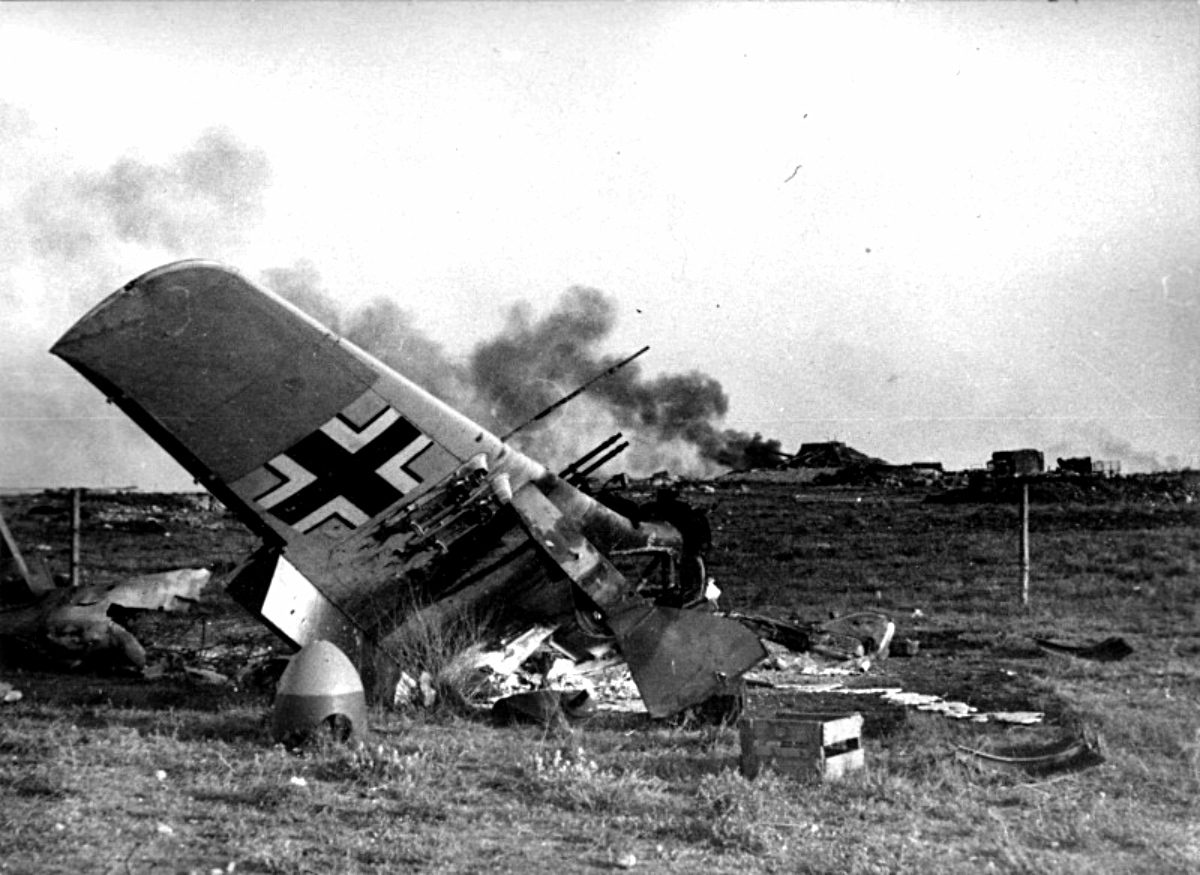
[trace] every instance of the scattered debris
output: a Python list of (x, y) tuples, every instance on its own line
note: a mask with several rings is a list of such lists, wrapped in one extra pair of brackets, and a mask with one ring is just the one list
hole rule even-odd
[(973, 719), (978, 713), (978, 709), (966, 703), (958, 701), (948, 701), (937, 695), (909, 692), (898, 689), (889, 689), (878, 693), (884, 700), (896, 704), (916, 708), (917, 710), (942, 714), (953, 719)]
[(862, 671), (870, 667), (871, 660), (886, 656), (895, 631), (895, 624), (889, 616), (880, 612), (864, 611), (849, 614), (819, 623), (806, 623), (787, 621), (760, 615), (729, 613), (725, 615), (740, 622), (765, 640), (777, 643), (796, 653), (808, 653), (825, 660), (843, 663), (855, 662)]
[(1043, 712), (1029, 711), (1009, 711), (1007, 712), (991, 712), (986, 715), (991, 721), (1005, 723), (1020, 725), (1031, 725), (1041, 723), (1044, 717)]
[(209, 669), (190, 667), (184, 667), (184, 673), (187, 678), (199, 684), (213, 686), (232, 686), (232, 682), (230, 678), (225, 675)]
[[(855, 637), (859, 640), (864, 650), (864, 656), (871, 658), (882, 658), (888, 655), (891, 642), (895, 632), (895, 625), (892, 619), (886, 614), (874, 611), (859, 611), (834, 618), (819, 625), (818, 630), (822, 635)], [(822, 644), (821, 637), (817, 638), (816, 648)]]
[(595, 713), (595, 704), (587, 690), (573, 691), (540, 690), (511, 695), (496, 701), (492, 708), (492, 717), (497, 725), (505, 726), (521, 723), (531, 723), (553, 728), (564, 727), (568, 717), (577, 719)]
[(614, 864), (618, 869), (631, 869), (637, 866), (638, 860), (634, 853), (627, 851), (616, 856)]
[(184, 611), (197, 602), (212, 576), (207, 569), (182, 569), (136, 577), (122, 583), (52, 590), (32, 601), (0, 610), (0, 636), (18, 639), (73, 668), (89, 660), (106, 659), (116, 664), (140, 669), (146, 665), (146, 651), (133, 634), (119, 621), (129, 611)]
[(422, 670), (416, 679), (406, 672), (402, 671), (396, 683), (392, 699), (392, 706), (398, 708), (414, 708), (431, 709), (439, 702), (439, 695), (434, 676), (428, 670)]
[(956, 745), (961, 756), (967, 756), (979, 763), (995, 768), (1017, 770), (1040, 776), (1058, 772), (1077, 771), (1105, 762), (1100, 737), (1088, 731), (1078, 735), (1061, 738), (1046, 744), (1030, 745), (1011, 745), (990, 750), (979, 750)]
[(480, 653), (474, 661), (474, 667), (481, 669), (485, 668), (498, 675), (507, 675), (515, 673), (519, 668), (556, 630), (555, 626), (535, 624), (497, 649)]
[(422, 671), (418, 677), (417, 688), (420, 704), (427, 709), (431, 708), (436, 704), (438, 697), (437, 691), (433, 681), (432, 675), (427, 671)]
[(290, 657), (272, 653), (268, 654), (243, 661), (242, 666), (234, 675), (234, 684), (241, 689), (263, 691), (275, 691), (282, 676), (290, 661)]
[[(831, 680), (821, 683), (772, 680), (766, 676), (773, 663), (769, 659), (764, 668), (747, 674), (746, 679), (748, 685), (769, 688), (776, 693), (837, 694), (851, 696), (877, 696), (890, 704), (936, 714), (952, 719), (981, 723), (1033, 724), (1043, 722), (1043, 712), (1025, 711), (983, 711), (965, 702), (947, 700), (937, 695), (906, 691), (899, 687), (850, 687), (839, 681)], [(814, 663), (800, 669), (800, 674), (807, 677), (827, 678), (852, 674), (849, 670), (835, 666), (823, 666)]]
[(6, 682), (0, 682), (0, 703), (6, 704), (15, 702), (21, 700), (23, 696), (22, 692)]
[(1134, 652), (1132, 647), (1121, 637), (1110, 637), (1096, 644), (1077, 646), (1061, 644), (1044, 639), (1033, 638), (1035, 644), (1041, 649), (1047, 652), (1069, 656), (1077, 658), (1105, 662), (1120, 661)]
[[(487, 648), (476, 648), (456, 659), (448, 673), (457, 676), (462, 668), (479, 672), (479, 683), (472, 685), (471, 701), (489, 705), (496, 723), (533, 722), (551, 726), (564, 708), (567, 717), (578, 718), (577, 703), (585, 703), (588, 710), (647, 712), (627, 664), (611, 641), (592, 646), (583, 658), (560, 645), (553, 636), (554, 626), (534, 625)], [(804, 624), (745, 614), (726, 614), (760, 636), (768, 655), (761, 668), (803, 674), (860, 674), (870, 668), (872, 658), (886, 654), (895, 626), (887, 615), (877, 612), (859, 612), (820, 623)], [(431, 696), (421, 694), (423, 684), (404, 673), (396, 688), (396, 704), (431, 707)], [(730, 720), (737, 720), (745, 690), (733, 688), (677, 713), (705, 721), (709, 704), (722, 705), (731, 695), (737, 702)], [(751, 685), (772, 686), (759, 670), (748, 675)]]

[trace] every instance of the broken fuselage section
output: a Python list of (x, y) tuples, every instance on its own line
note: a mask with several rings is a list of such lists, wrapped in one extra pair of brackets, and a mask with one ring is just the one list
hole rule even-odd
[(594, 642), (612, 641), (625, 659), (651, 716), (666, 716), (721, 692), (765, 655), (759, 638), (736, 621), (679, 606), (684, 599), (649, 599), (640, 580), (619, 571), (612, 559), (652, 555), (674, 569), (685, 551), (679, 530), (666, 522), (633, 522), (580, 490), (276, 296), (217, 263), (188, 260), (152, 270), (109, 297), (78, 322), (51, 350), (82, 373), (260, 536), (264, 545), (235, 573), (229, 592), (296, 647), (320, 638), (332, 641), (351, 657), (376, 696), (388, 696), (401, 674), (406, 638), (469, 615), (494, 628), (521, 622), (554, 624), (563, 643), (582, 653)]

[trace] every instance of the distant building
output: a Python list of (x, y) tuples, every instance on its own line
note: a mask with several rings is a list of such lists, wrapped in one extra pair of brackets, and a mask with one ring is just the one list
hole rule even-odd
[(1095, 459), (1089, 457), (1057, 458), (1057, 471), (1063, 474), (1078, 476), (1115, 477), (1120, 475), (1121, 471), (1120, 461), (1108, 461)]
[(1062, 473), (1080, 476), (1090, 476), (1094, 473), (1092, 457), (1057, 458), (1057, 470)]
[(788, 467), (819, 468), (835, 469), (855, 466), (886, 465), (883, 460), (869, 456), (841, 442), (802, 443), (799, 450), (787, 463)]
[(1044, 454), (1040, 451), (1035, 449), (1020, 449), (1008, 451), (997, 451), (992, 454), (991, 460), (988, 464), (988, 469), (992, 476), (997, 478), (1035, 476), (1045, 472)]

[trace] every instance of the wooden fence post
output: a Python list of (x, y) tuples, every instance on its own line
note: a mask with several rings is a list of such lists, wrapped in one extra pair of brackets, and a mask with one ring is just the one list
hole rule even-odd
[(70, 586), (75, 587), (81, 586), (81, 539), (80, 535), (81, 523), (81, 508), (82, 488), (72, 488), (71, 493), (71, 531), (70, 576)]
[(1030, 566), (1029, 531), (1029, 488), (1028, 483), (1022, 483), (1022, 489), (1021, 510), (1020, 515), (1021, 524), (1020, 545), (1021, 556), (1020, 561), (1022, 583), (1021, 594), (1021, 604), (1027, 606), (1029, 602)]

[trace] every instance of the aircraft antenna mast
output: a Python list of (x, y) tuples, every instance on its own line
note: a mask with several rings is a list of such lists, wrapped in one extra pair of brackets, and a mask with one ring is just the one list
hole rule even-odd
[(585, 391), (599, 381), (618, 371), (649, 350), (650, 346), (645, 346), (635, 353), (608, 368), (568, 394), (504, 435), (501, 440), (505, 442), (534, 423), (541, 420)]

